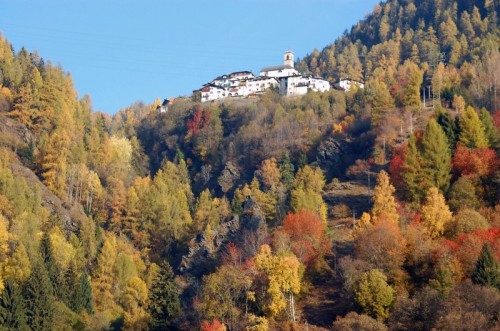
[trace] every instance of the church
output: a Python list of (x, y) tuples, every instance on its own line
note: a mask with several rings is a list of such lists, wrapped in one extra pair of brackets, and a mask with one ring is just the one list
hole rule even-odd
[(324, 79), (300, 73), (294, 68), (294, 55), (292, 51), (285, 51), (283, 59), (283, 65), (271, 66), (260, 69), (260, 74), (257, 78), (249, 71), (236, 72), (220, 76), (209, 82), (200, 89), (193, 92), (201, 94), (201, 101), (205, 102), (223, 99), (230, 97), (236, 97), (240, 98), (253, 96), (263, 94), (268, 88), (277, 88), (281, 96), (297, 96), (306, 94), (310, 90), (320, 92), (324, 92), (330, 90), (330, 83)]

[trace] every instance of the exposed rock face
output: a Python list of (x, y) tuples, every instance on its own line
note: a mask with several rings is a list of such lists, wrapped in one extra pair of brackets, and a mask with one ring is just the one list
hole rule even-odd
[(325, 172), (327, 178), (342, 178), (346, 168), (353, 162), (351, 149), (348, 143), (344, 140), (340, 140), (330, 137), (319, 145), (317, 153), (317, 160), (318, 164)]
[(191, 242), (191, 246), (187, 255), (183, 256), (179, 269), (182, 274), (189, 274), (190, 276), (199, 277), (210, 272), (214, 268), (215, 262), (219, 254), (225, 243), (229, 242), (233, 238), (234, 238), (239, 230), (240, 224), (240, 218), (236, 215), (229, 220), (222, 223), (218, 229), (212, 231), (208, 234), (204, 232), (198, 234)]
[(243, 212), (241, 219), (235, 214), (230, 220), (221, 223), (218, 229), (209, 231), (212, 233), (200, 233), (192, 240), (190, 249), (187, 255), (183, 256), (179, 269), (180, 273), (184, 275), (198, 278), (213, 271), (217, 263), (215, 263), (219, 257), (226, 243), (230, 241), (238, 242), (242, 233), (249, 231), (257, 233), (263, 229), (266, 225), (265, 219), (258, 205), (252, 197), (248, 195), (243, 204)]
[(240, 177), (240, 173), (238, 168), (235, 164), (230, 161), (229, 160), (226, 164), (224, 169), (218, 179), (218, 183), (224, 193), (227, 193), (233, 186), (236, 180)]

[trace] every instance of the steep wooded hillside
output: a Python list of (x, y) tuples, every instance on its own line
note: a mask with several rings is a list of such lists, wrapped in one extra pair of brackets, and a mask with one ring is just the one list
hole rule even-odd
[(309, 94), (287, 99), (270, 90), (258, 99), (226, 100), (221, 103), (200, 103), (190, 98), (177, 98), (165, 114), (156, 111), (158, 104), (135, 103), (112, 116), (94, 112), (89, 96), (78, 97), (70, 74), (22, 48), (17, 53), (2, 35), (0, 46), (0, 329), (166, 330), (307, 330), (498, 329), (500, 317), (500, 212), (499, 127), (500, 43), (497, 11), (499, 1), (391, 0), (377, 5), (372, 13), (322, 51), (315, 51), (297, 63), (297, 67), (332, 80), (348, 77), (366, 82), (365, 88)]

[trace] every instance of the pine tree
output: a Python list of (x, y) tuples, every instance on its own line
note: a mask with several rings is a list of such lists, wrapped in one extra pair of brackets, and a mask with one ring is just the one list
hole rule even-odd
[(20, 290), (17, 286), (12, 278), (8, 278), (3, 291), (0, 297), (0, 324), (2, 329), (11, 330), (22, 330), (26, 329), (26, 315), (22, 295)]
[(422, 137), (421, 146), (421, 158), (424, 169), (423, 173), (426, 180), (432, 185), (439, 188), (442, 192), (446, 192), (450, 184), (451, 174), (451, 155), (447, 138), (444, 132), (434, 119), (431, 118)]
[(500, 290), (500, 267), (494, 256), (490, 245), (486, 241), (483, 245), (480, 255), (475, 265), (471, 278), (474, 283), (480, 285), (492, 287), (496, 288)]
[(53, 310), (53, 291), (47, 271), (43, 263), (35, 263), (33, 270), (24, 287), (24, 294), (27, 322), (30, 328), (34, 330), (52, 330)]
[(177, 287), (174, 281), (174, 275), (171, 267), (165, 260), (160, 264), (160, 269), (158, 273), (154, 278), (150, 291), (149, 298), (150, 300), (149, 309), (152, 319), (152, 328), (156, 330), (164, 330), (169, 328), (172, 322), (179, 313), (181, 308), (180, 305), (179, 295)]

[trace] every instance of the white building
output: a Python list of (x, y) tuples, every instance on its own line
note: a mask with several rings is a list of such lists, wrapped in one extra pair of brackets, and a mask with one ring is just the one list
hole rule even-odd
[(284, 77), (299, 75), (299, 73), (294, 67), (294, 56), (292, 51), (285, 51), (284, 54), (284, 64), (282, 65), (268, 67), (262, 68), (260, 72), (260, 76), (279, 78)]
[(283, 59), (283, 65), (268, 67), (261, 69), (259, 77), (255, 77), (250, 71), (241, 71), (223, 75), (216, 78), (199, 90), (194, 92), (201, 92), (201, 101), (204, 102), (222, 99), (229, 97), (245, 97), (262, 94), (268, 89), (273, 88), (279, 88), (280, 95), (287, 96), (302, 95), (306, 94), (309, 89), (315, 91), (324, 92), (330, 90), (330, 84), (328, 81), (308, 75), (301, 75), (294, 67), (294, 54), (290, 51), (285, 51)]
[(220, 86), (213, 84), (206, 84), (203, 88), (199, 90), (201, 93), (201, 101), (203, 102), (216, 100), (225, 98), (227, 96), (227, 92), (226, 89)]
[(292, 96), (305, 95), (309, 89), (318, 92), (325, 92), (330, 90), (330, 83), (322, 78), (317, 78), (312, 76), (296, 75), (297, 76), (284, 77), (280, 79), (280, 86), (279, 91), (280, 95), (287, 96)]
[(350, 89), (354, 86), (364, 89), (365, 87), (364, 83), (360, 82), (350, 79), (341, 79), (340, 81), (334, 84), (334, 87), (337, 89), (347, 91), (352, 90)]
[(164, 99), (163, 103), (159, 106), (157, 107), (157, 111), (162, 112), (160, 113), (167, 112), (170, 105), (173, 104), (175, 99), (173, 98), (166, 98), (168, 99)]

